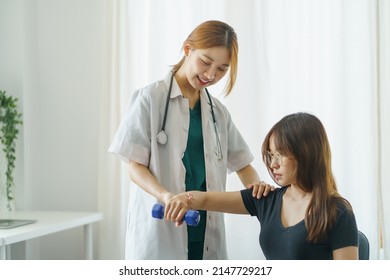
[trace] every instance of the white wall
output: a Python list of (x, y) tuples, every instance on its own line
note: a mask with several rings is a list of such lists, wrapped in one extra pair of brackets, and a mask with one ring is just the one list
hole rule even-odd
[[(89, 211), (97, 211), (97, 162), (100, 97), (105, 70), (104, 43), (104, 13), (103, 0), (0, 0), (0, 88), (19, 98), (24, 122), (18, 144), (16, 179), (17, 208), (33, 210)], [(31, 259), (76, 259), (83, 258), (82, 231), (76, 229), (27, 242), (27, 257)]]

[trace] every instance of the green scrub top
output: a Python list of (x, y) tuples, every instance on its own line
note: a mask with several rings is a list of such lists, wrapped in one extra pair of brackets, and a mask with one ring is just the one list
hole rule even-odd
[[(200, 100), (195, 105), (193, 109), (189, 109), (190, 113), (190, 123), (188, 135), (187, 147), (182, 160), (186, 170), (186, 176), (185, 181), (186, 187), (186, 191), (190, 191), (194, 190), (201, 191), (206, 191), (206, 181), (205, 164), (203, 142), (202, 124)], [(196, 226), (187, 226), (188, 234), (188, 259), (203, 259), (203, 249), (205, 236), (206, 222), (206, 218), (207, 214), (206, 211), (200, 211), (200, 223)]]

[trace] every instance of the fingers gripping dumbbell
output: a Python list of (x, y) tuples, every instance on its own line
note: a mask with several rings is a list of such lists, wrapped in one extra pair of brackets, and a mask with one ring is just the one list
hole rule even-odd
[[(188, 210), (185, 215), (183, 219), (189, 226), (197, 226), (199, 223), (200, 219), (200, 215), (198, 211), (190, 210)], [(152, 217), (159, 219), (163, 219), (164, 215), (164, 206), (161, 204), (155, 204), (152, 209)]]

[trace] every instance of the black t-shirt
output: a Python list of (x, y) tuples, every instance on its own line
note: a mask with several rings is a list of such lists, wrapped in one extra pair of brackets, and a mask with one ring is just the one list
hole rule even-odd
[(319, 260), (324, 259), (332, 259), (332, 251), (341, 248), (349, 246), (357, 246), (358, 242), (358, 232), (355, 217), (353, 213), (349, 212), (343, 204), (338, 205), (338, 212), (336, 220), (326, 239), (319, 243), (314, 243), (307, 241), (308, 233), (303, 220), (293, 226), (287, 227), (283, 226), (281, 220), (281, 213), (282, 199), (287, 187), (278, 188), (267, 196), (259, 199), (253, 197), (251, 189), (242, 190), (241, 193), (244, 204), (250, 215), (256, 216), (260, 222), (260, 235), (259, 237), (260, 245), (265, 256), (268, 260), (299, 259), (304, 260), (315, 259)]

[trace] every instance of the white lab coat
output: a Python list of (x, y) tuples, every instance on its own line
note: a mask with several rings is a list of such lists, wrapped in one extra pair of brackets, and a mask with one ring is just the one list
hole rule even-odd
[[(171, 72), (165, 78), (135, 92), (131, 99), (126, 113), (108, 150), (126, 162), (132, 160), (147, 166), (151, 172), (164, 187), (174, 194), (185, 192), (185, 168), (182, 162), (182, 157), (186, 149), (190, 118), (188, 100), (183, 97), (177, 82), (173, 79), (165, 130), (168, 136), (168, 141), (164, 146), (156, 142), (157, 135), (161, 130)], [(151, 210), (157, 199), (147, 193), (132, 182), (130, 193), (125, 255), (126, 259), (187, 259), (187, 226), (177, 227), (172, 223), (152, 218)], [(217, 145), (213, 122), (208, 98), (206, 93), (201, 91), (201, 109), (206, 173), (207, 191), (225, 191), (227, 172), (234, 172), (253, 162), (253, 157), (246, 143), (232, 121), (229, 113), (224, 105), (217, 99), (211, 96), (218, 127), (223, 154), (223, 159), (219, 160), (215, 153)], [(204, 259), (227, 259), (224, 218), (222, 213), (208, 211), (204, 248)]]

